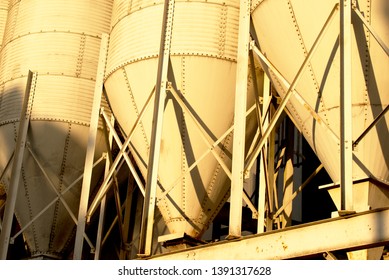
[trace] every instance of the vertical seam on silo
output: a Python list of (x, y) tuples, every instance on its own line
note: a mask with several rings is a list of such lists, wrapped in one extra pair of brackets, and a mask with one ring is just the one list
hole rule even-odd
[[(308, 51), (306, 46), (305, 45), (297, 20), (292, 4), (290, 0), (287, 1), (289, 10), (293, 23), (296, 32), (305, 57), (308, 55)], [(318, 82), (314, 72), (313, 69), (311, 61), (308, 64), (308, 68), (313, 82), (316, 90), (317, 98), (319, 98), (320, 103), (322, 110), (324, 113), (325, 120), (327, 124), (329, 126), (329, 122), (326, 114), (327, 110), (323, 100), (322, 95), (320, 91), (319, 83)], [(319, 108), (317, 113), (319, 113)]]
[(295, 28), (296, 33), (301, 46), (304, 53), (304, 56), (307, 56), (308, 52), (303, 40), (300, 29), (297, 22), (297, 18), (296, 18), (292, 4), (290, 0), (287, 1), (287, 2), (290, 15), (293, 22), (293, 24)]
[(228, 8), (225, 3), (223, 3), (223, 5), (221, 7), (220, 14), (219, 33), (218, 52), (218, 56), (223, 57), (224, 57), (225, 53), (226, 32), (227, 18), (227, 16)]
[[(65, 141), (63, 156), (61, 166), (59, 177), (59, 179), (58, 192), (61, 193), (62, 192), (62, 188), (65, 171), (68, 152), (72, 125), (71, 123), (68, 123), (68, 130), (67, 135)], [(55, 205), (53, 216), (53, 223), (51, 228), (50, 235), (49, 249), (52, 249), (54, 239), (55, 235), (55, 232), (57, 224), (57, 218), (59, 209), (60, 201), (58, 199)]]
[[(139, 117), (139, 112), (135, 99), (128, 77), (125, 67), (122, 67), (123, 74), (131, 100), (131, 102), (135, 111), (137, 117)], [(150, 149), (146, 133), (142, 121), (141, 122), (140, 120), (139, 125), (141, 129), (144, 140), (146, 145), (147, 151)]]
[[(186, 160), (185, 162), (186, 157), (185, 153), (186, 143), (187, 133), (185, 117), (185, 112), (181, 107), (182, 119), (181, 121), (182, 139), (181, 167), (181, 171), (184, 175), (186, 171)], [(181, 93), (185, 96), (185, 85), (186, 79), (185, 81), (186, 76), (185, 75), (186, 67), (185, 60), (185, 56), (181, 56)], [(185, 214), (186, 206), (186, 175), (182, 177), (182, 209)]]
[[(22, 177), (24, 190), (27, 201), (29, 218), (31, 221), (33, 218), (32, 207), (30, 198), (29, 189), (27, 185), (27, 182), (25, 174), (25, 170), (23, 166), (21, 167), (21, 171)], [(33, 234), (33, 238), (35, 245), (37, 251), (39, 251), (39, 244), (38, 239), (35, 228), (35, 223), (32, 223), (31, 225), (31, 229)]]
[[(368, 113), (368, 108), (371, 106), (368, 106), (369, 100), (369, 78), (371, 66), (370, 63), (371, 56), (370, 58), (370, 33), (368, 29), (363, 25), (363, 27), (365, 31), (366, 36), (365, 53), (365, 62), (363, 67), (364, 73), (365, 88), (364, 99), (365, 103), (364, 108), (365, 121), (365, 125), (368, 125), (367, 117)], [(368, 23), (371, 24), (371, 1), (367, 0), (366, 5), (366, 7), (365, 18)]]
[(81, 75), (83, 63), (84, 54), (85, 50), (86, 40), (86, 36), (83, 32), (83, 34), (81, 34), (80, 41), (79, 51), (76, 64), (76, 69), (75, 73), (76, 77), (80, 77)]

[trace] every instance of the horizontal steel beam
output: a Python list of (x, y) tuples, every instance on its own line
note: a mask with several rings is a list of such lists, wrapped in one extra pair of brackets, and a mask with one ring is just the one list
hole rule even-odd
[(148, 259), (159, 260), (228, 260), (242, 260), (257, 259), (273, 260), (288, 259), (319, 254), (331, 251), (360, 249), (378, 246), (389, 242), (389, 208), (384, 208), (352, 215), (324, 220), (265, 233), (244, 237), (230, 241), (222, 241), (217, 243), (204, 245), (189, 249), (154, 256)]

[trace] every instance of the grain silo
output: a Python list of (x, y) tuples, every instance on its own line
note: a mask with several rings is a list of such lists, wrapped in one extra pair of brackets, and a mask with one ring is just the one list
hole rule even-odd
[[(16, 200), (15, 214), (32, 257), (62, 258), (68, 253), (69, 243), (74, 236), (75, 224), (74, 219), (78, 212), (80, 181), (70, 189), (66, 189), (83, 173), (86, 143), (99, 53), (101, 34), (108, 31), (112, 5), (110, 1), (9, 1), (8, 15), (1, 52), (0, 134), (2, 150), (0, 163), (2, 172), (2, 182), (7, 190), (11, 179), (11, 172), (18, 172), (20, 179), (16, 186), (19, 190)], [(29, 100), (29, 128), (21, 170), (11, 170), (12, 163), (16, 159), (15, 144), (18, 133), (27, 78), (29, 70), (34, 71)], [(100, 132), (96, 153), (96, 157), (100, 157), (104, 142)], [(96, 172), (95, 184), (101, 174)]]

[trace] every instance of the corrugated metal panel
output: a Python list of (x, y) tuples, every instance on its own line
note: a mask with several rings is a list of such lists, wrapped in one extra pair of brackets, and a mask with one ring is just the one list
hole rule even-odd
[(225, 59), (236, 60), (238, 17), (239, 13), (237, 8), (228, 6), (222, 3), (208, 3), (206, 9), (204, 9), (204, 3), (198, 2), (182, 5), (176, 5), (175, 12), (173, 30), (174, 35), (172, 38), (172, 55), (199, 55), (215, 57)]
[[(161, 31), (162, 13), (162, 5), (156, 5), (146, 9), (143, 9), (124, 18), (115, 25), (110, 35), (109, 58), (107, 62), (107, 71), (108, 75), (119, 67), (137, 60), (158, 56), (159, 46), (159, 35)], [(147, 17), (147, 21), (143, 20)], [(126, 53), (122, 51), (126, 49)]]
[[(205, 2), (176, 2), (175, 13), (173, 26), (172, 48), (171, 55), (185, 55), (208, 56), (231, 60), (236, 60), (238, 17), (238, 9), (236, 6), (228, 6), (222, 2), (216, 3), (206, 3), (208, 9), (203, 9)], [(120, 16), (113, 15), (113, 31), (110, 38), (110, 58), (107, 64), (107, 69), (108, 75), (117, 68), (137, 60), (152, 58), (158, 56), (159, 46), (159, 35), (161, 31), (162, 11), (162, 3), (151, 4), (147, 1), (139, 1), (131, 4), (140, 7), (123, 18), (124, 10), (129, 7), (120, 1), (117, 1), (117, 12)], [(123, 54), (123, 49), (127, 49), (127, 53)], [(149, 19), (147, 21), (143, 20), (145, 18)]]
[[(13, 38), (20, 37), (29, 34), (44, 31), (59, 31), (79, 33), (84, 33), (90, 36), (100, 36), (102, 32), (107, 30), (106, 23), (110, 21), (111, 17), (111, 10), (106, 8), (98, 1), (73, 1), (70, 5), (69, 1), (62, 0), (55, 3), (57, 4), (48, 4), (47, 1), (18, 1), (12, 8), (13, 12), (18, 14), (16, 21), (16, 25), (13, 29)], [(35, 17), (38, 12), (40, 17)], [(90, 13), (86, 16), (85, 11)]]

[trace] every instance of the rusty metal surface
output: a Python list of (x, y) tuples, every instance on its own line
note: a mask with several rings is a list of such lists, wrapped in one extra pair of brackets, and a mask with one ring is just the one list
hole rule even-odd
[(330, 219), (320, 221), (299, 226), (293, 226), (286, 229), (273, 231), (263, 234), (254, 235), (236, 240), (219, 242), (218, 244), (210, 244), (166, 254), (156, 255), (150, 258), (153, 260), (258, 260), (274, 260), (289, 259), (320, 254), (325, 252), (345, 249), (349, 250), (375, 247), (389, 242), (389, 227), (387, 223), (383, 223), (389, 218), (389, 210), (386, 208), (380, 210), (364, 212), (356, 215)]

